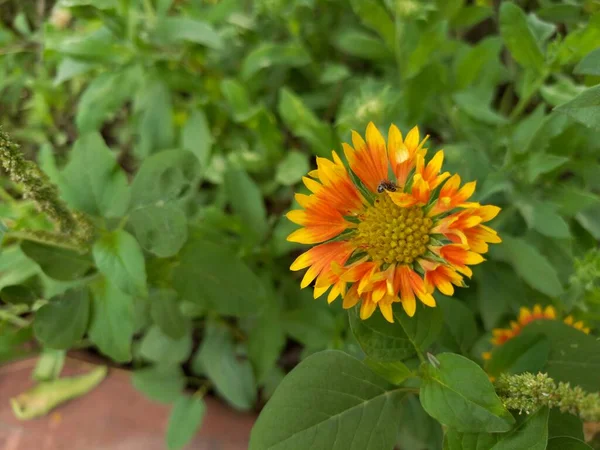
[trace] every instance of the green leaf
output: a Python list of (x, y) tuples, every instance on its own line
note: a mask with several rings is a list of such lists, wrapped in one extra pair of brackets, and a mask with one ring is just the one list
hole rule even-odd
[(584, 439), (583, 422), (579, 417), (568, 413), (563, 413), (558, 409), (550, 409), (549, 420), (549, 438), (566, 436), (582, 440)]
[(261, 282), (245, 263), (240, 260), (237, 255), (222, 245), (204, 240), (192, 240), (184, 248), (181, 253), (180, 264), (174, 271), (173, 285), (183, 300), (202, 305), (224, 315), (242, 316), (259, 313), (263, 304), (265, 293)]
[(205, 372), (216, 388), (218, 393), (237, 409), (247, 410), (253, 407), (256, 400), (256, 386), (252, 368), (248, 360), (238, 357), (231, 334), (228, 329), (221, 325), (214, 323), (209, 323), (205, 331), (205, 335), (197, 357)]
[(443, 438), (443, 432), (441, 424), (434, 419), (425, 412), (420, 403), (418, 396), (406, 396), (402, 403), (401, 415), (396, 419), (400, 426), (396, 447), (404, 449), (442, 450)]
[(546, 450), (592, 450), (594, 449), (583, 441), (572, 437), (564, 436), (560, 437), (556, 437), (549, 439), (547, 445)]
[(186, 381), (185, 376), (181, 368), (175, 365), (156, 365), (133, 372), (132, 381), (134, 387), (143, 393), (149, 398), (155, 401), (163, 403), (171, 403), (177, 399), (182, 393), (185, 387)]
[(275, 66), (292, 67), (300, 67), (309, 64), (311, 60), (310, 55), (300, 43), (290, 42), (291, 43), (278, 44), (270, 42), (264, 42), (248, 53), (243, 61), (240, 74), (243, 79), (247, 80), (263, 69), (270, 68)]
[(131, 213), (129, 219), (129, 223), (142, 248), (160, 257), (170, 257), (176, 255), (186, 242), (188, 235), (188, 221), (185, 213), (181, 207), (173, 202), (166, 203), (159, 201), (155, 204), (150, 204), (134, 209)]
[(548, 416), (549, 412), (548, 408), (543, 408), (535, 413), (530, 415), (513, 431), (507, 435), (500, 438), (498, 443), (492, 447), (492, 450), (545, 450), (548, 442)]
[(551, 342), (551, 349), (545, 369), (549, 376), (558, 381), (568, 382), (590, 392), (600, 391), (600, 379), (597, 375), (600, 371), (600, 341), (595, 337), (584, 333), (559, 321), (533, 321), (528, 327), (531, 333), (542, 333)]
[(131, 361), (131, 347), (134, 331), (134, 307), (133, 298), (119, 290), (108, 280), (104, 278), (91, 285), (92, 295), (92, 307), (89, 331), (89, 338), (100, 350), (104, 354), (116, 362), (123, 363)]
[(462, 433), (452, 428), (448, 429), (444, 437), (444, 450), (489, 450), (497, 443), (499, 434), (475, 433)]
[(58, 66), (56, 75), (53, 82), (54, 86), (58, 86), (63, 83), (79, 75), (87, 72), (91, 70), (94, 66), (89, 63), (70, 58), (65, 58), (60, 61)]
[(552, 297), (556, 296), (563, 292), (563, 288), (558, 277), (556, 270), (538, 250), (523, 239), (504, 235), (502, 244), (511, 264), (522, 279), (535, 289)]
[(392, 390), (390, 385), (357, 360), (339, 351), (325, 351), (310, 356), (302, 361), (281, 383), (261, 413), (251, 433), (249, 450), (315, 449), (354, 449), (387, 450), (393, 448), (396, 438), (401, 401), (404, 395), (400, 389)]
[(173, 121), (173, 105), (171, 92), (167, 85), (159, 79), (149, 79), (143, 88), (138, 91), (135, 104), (135, 109), (141, 111), (138, 129), (139, 139), (136, 152), (142, 159), (157, 151), (173, 148), (175, 131)]
[(264, 381), (275, 365), (286, 343), (286, 338), (280, 318), (280, 312), (276, 306), (272, 305), (266, 309), (253, 326), (248, 335), (248, 356), (253, 365), (256, 378), (259, 383)]
[(592, 51), (585, 56), (577, 65), (574, 70), (574, 73), (584, 75), (591, 75), (600, 76), (600, 48), (599, 48)]
[(476, 363), (459, 355), (448, 353), (435, 355), (440, 364), (438, 368), (424, 362), (423, 369), (425, 373), (420, 392), (421, 403), (426, 412), (443, 424), (463, 432), (507, 432), (514, 423), (514, 418), (505, 408), (495, 392), (494, 388), (487, 375)]
[(587, 89), (572, 100), (555, 108), (555, 110), (564, 113), (568, 115), (577, 121), (582, 123), (587, 126), (593, 128), (600, 129), (600, 85), (598, 85)]
[(396, 31), (394, 23), (389, 13), (379, 1), (361, 0), (351, 0), (350, 3), (354, 12), (364, 25), (370, 28), (374, 31), (379, 34), (386, 44), (391, 49), (395, 49), (396, 37)]
[(208, 167), (211, 156), (211, 151), (214, 140), (204, 111), (200, 109), (194, 109), (191, 113), (182, 130), (181, 139), (183, 148), (194, 153), (200, 162), (200, 168), (204, 170)]
[(237, 122), (242, 123), (246, 122), (258, 112), (259, 108), (256, 104), (252, 104), (245, 86), (235, 79), (226, 79), (221, 82), (220, 88), (223, 95), (227, 101), (231, 110), (233, 119)]
[(62, 174), (61, 192), (66, 201), (74, 208), (94, 216), (119, 217), (124, 214), (129, 200), (129, 192), (126, 174), (118, 165), (114, 155), (106, 145), (100, 134), (93, 132), (81, 136), (75, 143), (70, 155), (70, 159)]
[(168, 450), (175, 450), (182, 449), (186, 444), (192, 440), (203, 420), (206, 410), (206, 405), (203, 399), (196, 396), (181, 395), (175, 402), (171, 411), (169, 418), (166, 439)]
[(596, 204), (581, 211), (576, 214), (576, 219), (578, 223), (596, 239), (600, 241), (600, 205)]
[(34, 324), (35, 337), (47, 347), (55, 349), (68, 349), (83, 338), (88, 326), (90, 311), (90, 304), (89, 293), (87, 289), (70, 290), (59, 296), (53, 299), (47, 304), (43, 306), (36, 312)]
[(104, 233), (94, 245), (92, 251), (98, 269), (103, 274), (123, 292), (132, 295), (145, 295), (146, 291), (146, 276), (144, 255), (135, 238), (123, 230), (119, 230), (114, 232)]
[(334, 45), (342, 51), (352, 56), (378, 61), (394, 57), (391, 51), (377, 38), (372, 36), (372, 34), (353, 28), (345, 28), (334, 35)]
[(526, 68), (530, 68), (540, 72), (544, 69), (545, 61), (542, 51), (528, 23), (527, 17), (520, 7), (511, 2), (502, 2), (499, 15), (500, 29), (500, 33), (504, 40), (506, 45), (514, 59), (521, 65)]
[(80, 6), (92, 6), (98, 9), (113, 9), (118, 7), (118, 0), (59, 0), (57, 5), (64, 8), (68, 8)]
[(104, 122), (111, 118), (124, 104), (128, 100), (132, 97), (141, 79), (141, 74), (139, 69), (136, 67), (130, 70), (106, 72), (93, 79), (81, 96), (77, 106), (76, 123), (80, 133), (85, 133), (99, 130)]
[(436, 295), (436, 300), (444, 315), (444, 324), (443, 335), (447, 336), (447, 341), (452, 343), (457, 350), (463, 354), (468, 354), (478, 336), (478, 331), (473, 312), (459, 300), (441, 295)]
[(240, 169), (231, 168), (225, 172), (224, 181), (228, 198), (234, 212), (239, 215), (243, 223), (251, 233), (260, 239), (263, 238), (268, 230), (267, 217), (267, 212), (263, 201), (263, 197), (260, 190), (253, 180), (248, 176), (246, 172)]
[(310, 169), (309, 161), (307, 155), (303, 153), (295, 151), (290, 151), (278, 165), (276, 171), (275, 180), (280, 184), (287, 186), (293, 185), (301, 181), (302, 177), (306, 175)]
[(165, 288), (151, 291), (149, 296), (150, 306), (150, 314), (153, 321), (165, 335), (173, 339), (181, 339), (188, 333), (190, 322), (181, 312), (179, 299), (176, 290)]
[(430, 308), (419, 305), (414, 317), (410, 318), (399, 308), (395, 308), (393, 317), (401, 323), (389, 323), (378, 312), (366, 320), (360, 320), (358, 307), (348, 311), (351, 329), (353, 333), (364, 352), (374, 360), (382, 362), (392, 362), (402, 360), (416, 354), (415, 346), (421, 349), (426, 349), (435, 339), (441, 330), (442, 324), (442, 314), (438, 308)]
[(142, 247), (160, 257), (169, 257), (175, 255), (182, 248), (188, 236), (187, 216), (177, 201), (186, 191), (190, 189), (196, 179), (199, 168), (198, 161), (191, 152), (180, 150), (168, 150), (153, 155), (145, 159), (134, 180), (131, 187), (130, 224)]
[(547, 362), (550, 352), (551, 345), (547, 338), (541, 335), (533, 334), (523, 334), (512, 339), (500, 346), (493, 349), (491, 359), (486, 365), (486, 371), (490, 374), (496, 376), (503, 373), (519, 374), (525, 372), (529, 372), (536, 373), (543, 369)]
[(82, 277), (92, 270), (94, 264), (89, 254), (84, 255), (77, 252), (29, 241), (23, 241), (21, 244), (21, 249), (27, 256), (38, 264), (43, 272), (51, 278), (63, 281), (72, 281)]
[(382, 377), (394, 385), (399, 385), (409, 378), (413, 376), (413, 372), (403, 363), (398, 361), (394, 362), (381, 362), (368, 357), (362, 362), (375, 373)]
[(140, 355), (150, 361), (162, 364), (173, 365), (186, 361), (191, 353), (192, 347), (192, 342), (191, 329), (188, 328), (186, 333), (180, 339), (174, 339), (163, 333), (159, 327), (154, 325), (148, 331), (142, 340), (140, 346)]
[(281, 88), (279, 96), (278, 111), (286, 126), (296, 135), (306, 140), (311, 147), (313, 154), (320, 156), (330, 157), (331, 149), (336, 147), (331, 128), (326, 124), (320, 121), (317, 117), (303, 102), (300, 98), (287, 88)]
[(569, 161), (569, 158), (545, 153), (535, 153), (528, 158), (526, 170), (529, 183), (533, 184), (539, 176), (550, 172), (562, 166)]
[(453, 94), (452, 98), (457, 105), (462, 110), (473, 119), (491, 125), (502, 125), (507, 123), (508, 119), (497, 113), (489, 106), (481, 102), (481, 98), (477, 91), (470, 89), (469, 90)]
[(8, 286), (18, 285), (33, 276), (39, 273), (39, 268), (36, 263), (27, 257), (18, 245), (14, 245), (3, 249), (2, 253), (0, 253), (0, 290)]
[(567, 222), (558, 214), (553, 206), (546, 202), (542, 202), (526, 198), (524, 198), (516, 203), (517, 208), (519, 209), (529, 228), (533, 229), (546, 236), (561, 239), (569, 239), (571, 235)]
[(485, 326), (485, 330), (490, 330), (498, 325), (500, 320), (504, 314), (508, 312), (511, 299), (520, 299), (524, 297), (525, 293), (524, 285), (514, 272), (510, 266), (493, 261), (489, 261), (485, 270), (476, 272), (475, 277), (477, 282), (479, 310)]
[(160, 17), (157, 23), (155, 30), (155, 38), (163, 43), (171, 43), (179, 41), (185, 41), (200, 44), (213, 49), (219, 50), (223, 48), (224, 43), (220, 35), (209, 23), (188, 17)]

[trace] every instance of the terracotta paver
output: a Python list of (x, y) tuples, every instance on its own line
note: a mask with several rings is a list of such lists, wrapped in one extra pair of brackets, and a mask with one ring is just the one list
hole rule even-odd
[[(106, 379), (89, 394), (61, 405), (46, 417), (29, 421), (20, 421), (15, 418), (10, 407), (9, 399), (33, 386), (31, 371), (35, 364), (34, 358), (13, 363), (0, 367), (0, 450), (166, 450), (165, 435), (170, 406), (153, 402), (134, 389), (128, 372), (118, 369), (111, 369)], [(207, 397), (207, 411), (200, 431), (185, 450), (247, 450), (250, 431), (256, 415), (235, 412), (217, 400)], [(73, 375), (86, 372), (90, 369), (89, 363), (68, 357), (63, 375)]]

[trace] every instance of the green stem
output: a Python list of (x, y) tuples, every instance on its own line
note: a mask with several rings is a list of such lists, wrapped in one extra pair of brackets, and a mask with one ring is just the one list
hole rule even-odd
[(539, 90), (549, 75), (549, 71), (544, 71), (538, 79), (534, 82), (530, 91), (520, 98), (515, 107), (511, 113), (509, 117), (510, 121), (514, 121), (521, 115), (523, 111), (529, 103), (531, 99)]
[(10, 311), (0, 309), (0, 320), (2, 320), (11, 323), (16, 326), (22, 328), (27, 328), (31, 323), (27, 320), (22, 318), (15, 314)]
[(81, 246), (72, 243), (67, 241), (64, 241), (62, 235), (56, 235), (57, 239), (58, 238), (62, 240), (54, 240), (46, 238), (45, 236), (38, 233), (33, 232), (25, 230), (19, 231), (14, 231), (6, 233), (5, 238), (8, 239), (25, 240), (40, 243), (42, 244), (74, 251), (81, 253), (82, 250)]

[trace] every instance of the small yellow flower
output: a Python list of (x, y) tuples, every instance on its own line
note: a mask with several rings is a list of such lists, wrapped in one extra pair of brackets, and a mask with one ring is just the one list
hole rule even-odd
[(367, 126), (365, 141), (357, 132), (352, 132), (352, 146), (343, 143), (345, 164), (334, 150), (331, 159), (317, 157), (317, 169), (302, 178), (311, 195), (296, 194), (296, 199), (303, 209), (290, 211), (287, 218), (303, 227), (288, 236), (288, 241), (315, 245), (293, 262), (291, 270), (308, 269), (301, 283), (302, 289), (314, 282), (314, 297), (318, 298), (329, 290), (328, 299), (330, 303), (339, 296), (343, 296), (343, 308), (350, 308), (361, 302), (360, 317), (367, 320), (378, 307), (388, 322), (393, 322), (392, 303), (400, 302), (407, 314), (413, 316), (416, 309), (416, 298), (429, 307), (437, 306), (431, 293), (436, 289), (447, 295), (454, 294), (454, 286), (463, 286), (463, 276), (470, 277), (473, 273), (468, 266), (481, 263), (490, 243), (502, 242), (496, 232), (482, 223), (492, 220), (501, 210), (496, 206), (467, 202), (475, 190), (475, 181), (461, 185), (460, 176), (441, 171), (445, 153), (441, 149), (426, 164), (424, 145), (428, 137), (421, 140), (418, 128), (413, 128), (404, 139), (396, 125), (389, 128), (387, 144), (374, 123)]

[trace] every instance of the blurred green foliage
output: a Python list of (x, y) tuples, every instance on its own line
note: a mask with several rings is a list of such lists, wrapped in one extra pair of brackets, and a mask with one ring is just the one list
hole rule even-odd
[[(83, 254), (30, 239), (29, 230), (52, 230), (52, 224), (21, 196), (21, 188), (3, 179), (1, 212), (4, 240), (0, 263), (0, 361), (22, 356), (25, 343), (34, 336), (44, 348), (64, 350), (84, 345), (134, 369), (134, 385), (155, 400), (175, 404), (168, 437), (171, 448), (180, 448), (201, 420), (176, 420), (191, 410), (202, 416), (205, 406), (195, 398), (182, 397), (184, 386), (213, 390), (235, 408), (248, 410), (264, 403), (284, 376), (302, 357), (327, 348), (363, 355), (338, 301), (330, 306), (299, 288), (298, 277), (287, 268), (303, 247), (284, 239), (296, 227), (283, 218), (316, 156), (326, 156), (373, 120), (383, 132), (393, 122), (405, 132), (417, 123), (430, 136), (429, 147), (445, 149), (447, 169), (478, 182), (477, 200), (504, 208), (492, 225), (505, 240), (475, 272), (470, 288), (458, 290), (453, 305), (440, 301), (446, 324), (435, 348), (455, 351), (478, 360), (493, 327), (504, 325), (524, 305), (551, 304), (596, 326), (600, 321), (599, 254), (587, 251), (597, 246), (600, 234), (600, 2), (593, 0), (504, 2), (451, 0), (252, 0), (70, 0), (27, 2), (0, 0), (0, 106), (2, 124), (30, 159), (36, 159), (71, 208), (91, 216), (97, 234), (91, 250)], [(417, 427), (402, 427), (398, 441), (412, 448), (441, 449), (441, 431), (417, 403), (407, 403), (411, 419), (432, 431), (419, 434)]]

